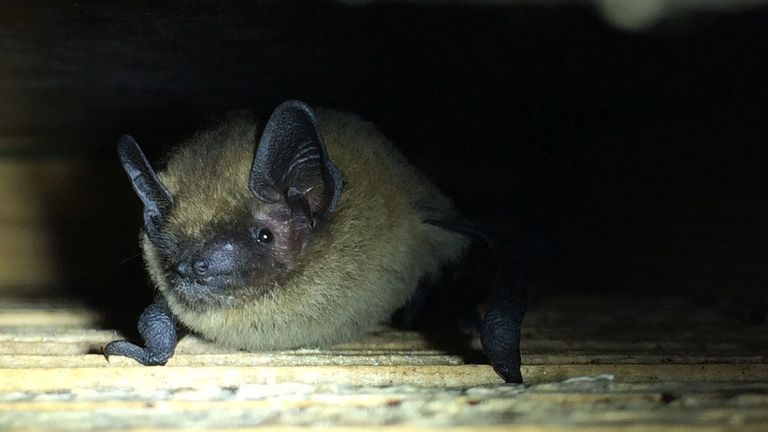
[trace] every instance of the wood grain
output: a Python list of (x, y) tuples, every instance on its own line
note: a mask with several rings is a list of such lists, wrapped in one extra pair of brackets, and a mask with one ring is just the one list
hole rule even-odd
[[(557, 301), (535, 304), (528, 317), (524, 350), (526, 386), (504, 385), (489, 365), (477, 363), (477, 340), (457, 352), (446, 346), (437, 347), (424, 335), (381, 328), (359, 341), (324, 349), (307, 349), (260, 353), (246, 353), (219, 347), (192, 336), (182, 339), (175, 355), (165, 367), (144, 367), (127, 358), (105, 358), (98, 350), (121, 334), (102, 325), (102, 312), (62, 297), (5, 297), (0, 300), (0, 430), (107, 430), (119, 424), (124, 430), (246, 430), (255, 426), (267, 430), (291, 430), (312, 424), (336, 430), (383, 430), (400, 432), (418, 429), (501, 431), (582, 431), (591, 430), (668, 431), (763, 431), (768, 425), (768, 364), (763, 351), (764, 329), (724, 318), (713, 310), (668, 299), (637, 300), (635, 311), (618, 313), (613, 299), (560, 297)], [(605, 333), (604, 327), (620, 316), (626, 321), (639, 322), (649, 309), (657, 311), (646, 326), (668, 328), (662, 340), (653, 340), (643, 328), (627, 328), (618, 340)], [(709, 344), (690, 330), (698, 327), (707, 329)], [(559, 331), (576, 317), (583, 318), (583, 325)]]

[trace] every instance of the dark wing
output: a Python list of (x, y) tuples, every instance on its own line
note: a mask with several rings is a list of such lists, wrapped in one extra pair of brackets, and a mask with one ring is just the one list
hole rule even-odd
[[(472, 287), (486, 292), (485, 306), (480, 322), (480, 333), (483, 350), (495, 370), (509, 383), (522, 383), (520, 343), (522, 322), (527, 309), (527, 276), (531, 275), (525, 267), (520, 242), (515, 242), (509, 236), (485, 226), (464, 220), (425, 220), (424, 222), (474, 238), (481, 248), (485, 249), (479, 262), (469, 262), (464, 264), (481, 270), (484, 274), (487, 287)], [(473, 283), (482, 283), (476, 277)]]

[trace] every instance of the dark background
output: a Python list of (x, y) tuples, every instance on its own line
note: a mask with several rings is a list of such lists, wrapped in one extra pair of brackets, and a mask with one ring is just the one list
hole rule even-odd
[(129, 300), (130, 318), (150, 298), (135, 243), (141, 212), (113, 152), (117, 136), (131, 132), (158, 167), (164, 149), (231, 109), (249, 109), (266, 114), (282, 100), (295, 98), (354, 112), (376, 123), (410, 159), (455, 198), (469, 216), (532, 234), (544, 259), (542, 283), (534, 298), (561, 293), (599, 292), (605, 295), (679, 295), (756, 316), (765, 310), (767, 273), (766, 178), (762, 148), (767, 140), (768, 13), (764, 10), (673, 17), (641, 31), (624, 31), (611, 26), (589, 6), (540, 8), (533, 5), (378, 3), (356, 8), (333, 2), (26, 2), (0, 5), (0, 135), (28, 137), (26, 144), (3, 143), (0, 155), (11, 158), (51, 158), (86, 161), (85, 168), (73, 175), (64, 192), (41, 181), (66, 278), (64, 285), (75, 295), (94, 301)]

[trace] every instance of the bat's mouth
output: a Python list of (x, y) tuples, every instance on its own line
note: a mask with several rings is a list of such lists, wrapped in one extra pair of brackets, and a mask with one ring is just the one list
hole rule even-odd
[(190, 309), (203, 311), (214, 308), (219, 309), (230, 308), (235, 305), (235, 299), (233, 287), (236, 282), (235, 278), (230, 275), (218, 275), (191, 279), (183, 278), (177, 278), (172, 285), (171, 294), (180, 302)]

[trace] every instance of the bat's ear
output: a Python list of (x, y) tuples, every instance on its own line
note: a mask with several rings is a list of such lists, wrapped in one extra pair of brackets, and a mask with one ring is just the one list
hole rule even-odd
[(314, 111), (305, 103), (298, 101), (287, 101), (277, 107), (266, 124), (258, 147), (255, 154), (250, 176), (250, 189), (256, 197), (266, 202), (286, 202), (294, 209), (303, 209), (312, 213), (306, 216), (326, 218), (334, 211), (340, 195), (342, 186), (341, 173), (329, 157), (322, 137)]
[(164, 213), (172, 206), (172, 197), (160, 180), (136, 142), (132, 136), (124, 135), (118, 140), (118, 154), (122, 165), (128, 176), (135, 191), (144, 205), (144, 224), (148, 235), (151, 239), (155, 237), (164, 217)]

